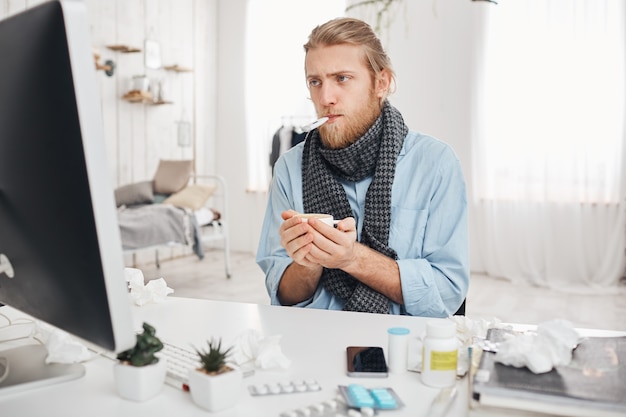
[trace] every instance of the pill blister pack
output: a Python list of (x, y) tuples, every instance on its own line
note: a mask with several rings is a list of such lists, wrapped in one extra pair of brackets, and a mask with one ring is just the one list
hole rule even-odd
[(310, 392), (320, 391), (321, 387), (317, 381), (313, 380), (303, 380), (299, 381), (289, 381), (276, 383), (258, 384), (248, 386), (248, 389), (251, 395), (256, 396), (286, 394)]
[(351, 384), (347, 386), (340, 385), (339, 390), (349, 407), (360, 408), (368, 408), (384, 410), (391, 410), (403, 407), (405, 405), (391, 388), (372, 388), (368, 389), (361, 385), (357, 384)]
[(372, 408), (365, 407), (358, 410), (354, 409), (348, 407), (343, 396), (339, 395), (333, 399), (324, 401), (306, 406), (286, 411), (280, 414), (280, 417), (371, 417), (376, 415), (376, 411)]

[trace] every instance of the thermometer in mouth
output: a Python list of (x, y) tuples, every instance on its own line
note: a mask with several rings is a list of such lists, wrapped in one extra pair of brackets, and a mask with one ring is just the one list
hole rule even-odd
[(301, 127), (302, 132), (308, 132), (322, 125), (328, 121), (330, 119), (327, 117), (322, 117), (317, 120), (313, 122), (312, 123)]

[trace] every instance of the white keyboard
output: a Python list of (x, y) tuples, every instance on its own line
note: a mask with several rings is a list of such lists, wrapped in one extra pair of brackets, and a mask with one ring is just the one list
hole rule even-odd
[(200, 364), (197, 353), (193, 350), (163, 342), (164, 348), (156, 354), (167, 361), (167, 368), (166, 383), (176, 388), (188, 390), (188, 374), (190, 369), (198, 368)]

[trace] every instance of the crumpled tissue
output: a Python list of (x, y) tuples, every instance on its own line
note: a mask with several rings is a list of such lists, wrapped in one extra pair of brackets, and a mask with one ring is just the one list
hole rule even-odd
[(36, 331), (39, 339), (43, 342), (47, 349), (48, 354), (45, 360), (46, 364), (58, 363), (59, 364), (67, 364), (78, 363), (90, 360), (93, 356), (92, 352), (82, 343), (67, 333), (55, 328), (47, 326), (42, 323), (38, 323)]
[(498, 344), (495, 361), (516, 367), (526, 367), (536, 374), (548, 372), (556, 366), (569, 364), (572, 358), (572, 352), (581, 339), (571, 322), (563, 319), (556, 319), (538, 324), (536, 332), (529, 332), (507, 335), (505, 340)]
[(243, 368), (250, 367), (254, 367), (262, 369), (269, 369), (273, 368), (286, 369), (291, 365), (291, 360), (284, 355), (279, 344), (281, 336), (277, 335), (266, 337), (262, 337), (260, 333), (254, 330), (248, 330), (237, 337), (233, 347), (233, 352), (232, 357), (236, 364)]
[(126, 280), (130, 289), (130, 294), (136, 305), (142, 306), (148, 303), (157, 303), (162, 302), (166, 299), (167, 295), (174, 292), (173, 288), (169, 288), (163, 278), (155, 279), (150, 281), (144, 285), (144, 276), (141, 270), (134, 268), (125, 268), (125, 274)]

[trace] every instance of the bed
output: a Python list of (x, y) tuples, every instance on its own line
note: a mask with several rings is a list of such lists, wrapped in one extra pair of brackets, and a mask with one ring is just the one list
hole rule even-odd
[(124, 255), (131, 255), (135, 264), (137, 255), (143, 252), (153, 252), (157, 268), (160, 267), (159, 252), (164, 249), (183, 248), (190, 250), (200, 259), (204, 258), (206, 246), (212, 242), (220, 242), (224, 252), (225, 275), (230, 279), (230, 254), (227, 224), (228, 217), (227, 200), (227, 186), (225, 180), (220, 176), (212, 174), (192, 174), (192, 161), (182, 160), (160, 160), (154, 179), (129, 184), (119, 187), (115, 191), (118, 220)]

